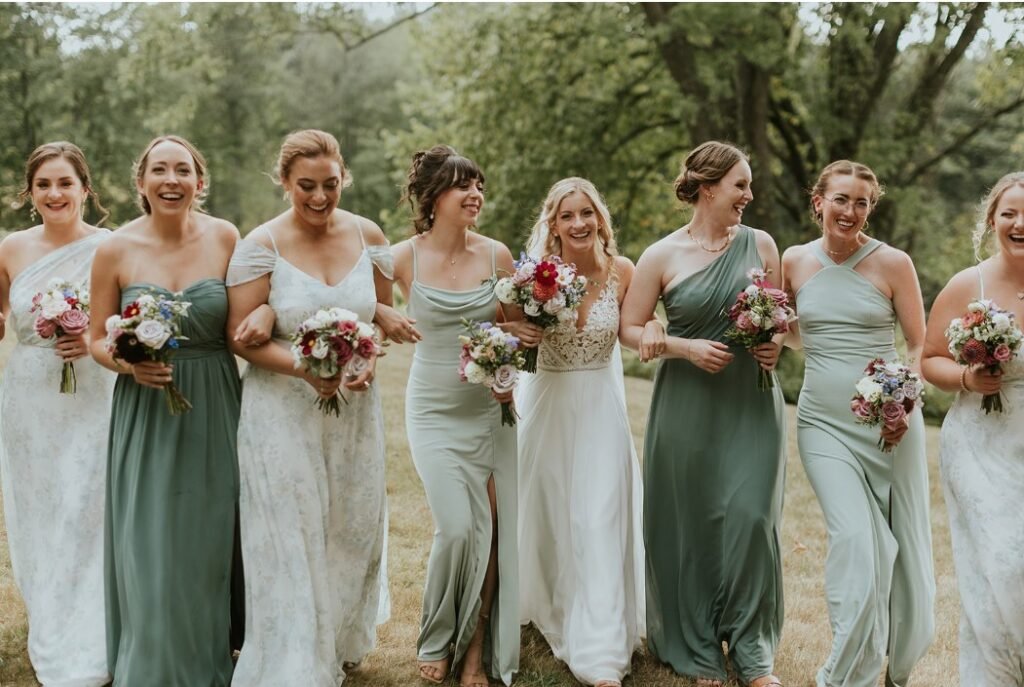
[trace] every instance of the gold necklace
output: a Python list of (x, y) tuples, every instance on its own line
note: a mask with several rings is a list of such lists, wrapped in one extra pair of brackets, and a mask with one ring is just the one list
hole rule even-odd
[(725, 250), (730, 245), (734, 235), (731, 230), (727, 230), (727, 233), (725, 241), (722, 246), (715, 248), (707, 248), (697, 237), (693, 235), (691, 228), (687, 225), (686, 232), (692, 241), (702, 250), (709, 253), (719, 253)]
[[(843, 262), (847, 258), (852, 255), (864, 245), (859, 242), (859, 238), (857, 238), (854, 247), (851, 249), (847, 249), (843, 251), (833, 251), (825, 246), (824, 239), (822, 242), (822, 247), (825, 252), (832, 256), (835, 262)], [(842, 256), (843, 260), (837, 259)]]

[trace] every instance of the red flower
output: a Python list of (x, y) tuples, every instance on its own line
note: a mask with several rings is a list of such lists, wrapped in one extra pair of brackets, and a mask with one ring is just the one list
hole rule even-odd
[(533, 295), (535, 299), (541, 302), (545, 302), (553, 298), (557, 293), (558, 288), (556, 283), (552, 282), (550, 285), (542, 283), (540, 280), (535, 280), (533, 288)]
[(338, 358), (338, 364), (343, 367), (352, 357), (355, 351), (347, 338), (340, 336), (332, 337), (332, 343)]
[(139, 315), (140, 313), (140, 308), (137, 302), (133, 301), (126, 306), (123, 311), (122, 315), (122, 319), (129, 319)]
[(986, 346), (981, 342), (976, 339), (972, 338), (964, 343), (961, 352), (962, 357), (967, 364), (976, 364), (985, 362), (988, 352)]
[(549, 261), (542, 261), (537, 264), (534, 276), (535, 282), (543, 285), (546, 287), (555, 287), (558, 273), (556, 263)]

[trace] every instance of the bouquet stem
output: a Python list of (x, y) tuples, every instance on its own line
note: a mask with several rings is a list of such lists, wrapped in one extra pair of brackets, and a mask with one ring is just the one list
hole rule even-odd
[(513, 406), (513, 402), (509, 402), (501, 403), (502, 425), (514, 426), (516, 425), (518, 416)]
[(68, 393), (75, 394), (77, 389), (77, 378), (72, 361), (64, 361), (62, 368), (60, 386), (60, 393), (64, 394)]
[(1004, 412), (1001, 392), (996, 393), (983, 396), (982, 403), (982, 407), (985, 411), (986, 415), (994, 411), (1000, 413)]
[(525, 363), (523, 369), (526, 372), (535, 373), (537, 369), (538, 347), (526, 348), (524, 352)]
[(337, 417), (340, 417), (340, 408), (339, 399), (348, 405), (348, 400), (338, 392), (328, 398), (319, 397), (315, 405), (326, 415), (332, 414)]
[(884, 438), (879, 440), (878, 444), (878, 448), (885, 453), (891, 453), (896, 445), (888, 442)]
[(171, 415), (180, 415), (191, 410), (192, 406), (173, 382), (171, 382), (164, 386), (164, 391), (168, 409)]
[(758, 390), (765, 391), (774, 388), (774, 382), (772, 372), (759, 367)]

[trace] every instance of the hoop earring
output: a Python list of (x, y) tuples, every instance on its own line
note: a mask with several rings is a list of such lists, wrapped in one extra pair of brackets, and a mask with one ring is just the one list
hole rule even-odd
[(869, 221), (866, 219), (862, 228), (861, 231), (866, 231), (869, 227)]

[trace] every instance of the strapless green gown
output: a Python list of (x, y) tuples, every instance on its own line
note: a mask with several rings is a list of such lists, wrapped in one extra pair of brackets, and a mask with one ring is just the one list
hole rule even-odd
[(895, 311), (892, 302), (853, 268), (882, 244), (872, 239), (842, 264), (835, 264), (816, 240), (809, 248), (823, 266), (797, 291), (796, 302), (806, 360), (805, 376), (798, 406), (798, 441), (803, 466), (821, 505), (828, 532), (829, 547), (825, 565), (825, 587), (833, 636), (831, 654), (817, 674), (817, 687), (873, 687), (878, 682), (886, 655), (889, 659), (886, 684), (892, 687), (906, 686), (912, 668), (930, 645), (934, 631), (934, 580), (929, 519), (929, 493), (923, 418), (919, 409), (910, 414), (910, 428), (895, 450), (884, 454), (877, 446), (880, 428), (856, 424), (849, 402), (869, 360), (878, 357), (891, 361), (897, 357), (894, 342)]
[(187, 339), (173, 357), (175, 383), (194, 408), (181, 416), (169, 415), (163, 391), (138, 385), (130, 375), (120, 375), (114, 390), (109, 442), (106, 523), (107, 637), (109, 667), (116, 687), (228, 687), (232, 673), (229, 628), (230, 589), (238, 483), (236, 440), (241, 391), (238, 369), (223, 339), (228, 304), (223, 280), (204, 278), (177, 294), (147, 283), (130, 284), (122, 291), (122, 308), (144, 292), (172, 296), (193, 303), (182, 329)]
[[(695, 678), (727, 679), (721, 642), (728, 642), (730, 658), (743, 683), (771, 673), (783, 619), (783, 595), (779, 533), (784, 475), (784, 402), (778, 385), (767, 391), (758, 390), (758, 364), (745, 349), (733, 346), (734, 360), (717, 374), (709, 374), (684, 359), (663, 360), (656, 377), (646, 437), (644, 461), (644, 535), (647, 564), (647, 634), (650, 651), (679, 674)], [(721, 313), (750, 282), (745, 273), (753, 267), (763, 268), (752, 229), (741, 226), (729, 249), (703, 269), (683, 279), (662, 294), (671, 336), (722, 341), (731, 322)]]

